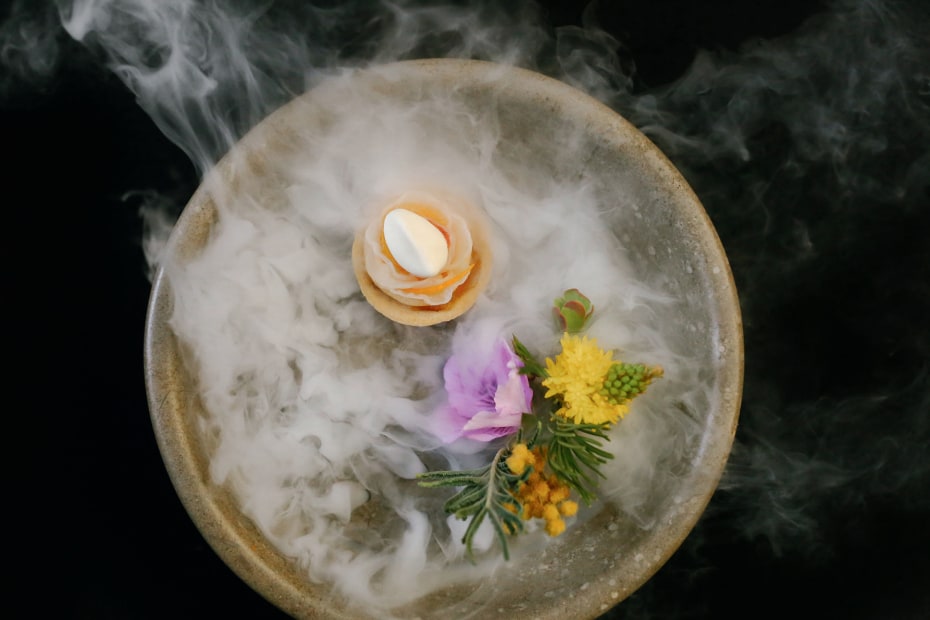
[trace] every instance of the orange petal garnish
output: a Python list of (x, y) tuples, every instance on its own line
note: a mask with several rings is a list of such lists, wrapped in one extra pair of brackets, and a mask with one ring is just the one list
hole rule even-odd
[(408, 274), (410, 273), (400, 266), (394, 258), (387, 245), (382, 228), (382, 232), (380, 236), (380, 244), (383, 255), (388, 258), (397, 270), (403, 274)]
[(431, 295), (441, 291), (451, 286), (459, 284), (466, 279), (476, 264), (472, 263), (467, 268), (438, 284), (424, 287), (414, 287), (398, 289), (402, 292), (416, 294)]

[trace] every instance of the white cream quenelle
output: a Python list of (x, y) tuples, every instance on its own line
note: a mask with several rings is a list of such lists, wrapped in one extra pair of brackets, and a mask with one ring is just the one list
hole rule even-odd
[(448, 261), (449, 249), (447, 239), (436, 226), (424, 217), (404, 208), (398, 208), (391, 211), (385, 216), (383, 224), (383, 237), (389, 251), (398, 265), (409, 273), (421, 278), (429, 278), (439, 274)]

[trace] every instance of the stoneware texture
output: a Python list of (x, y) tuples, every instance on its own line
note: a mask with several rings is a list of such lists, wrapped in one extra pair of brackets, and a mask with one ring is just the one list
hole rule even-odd
[[(724, 250), (700, 202), (681, 175), (647, 138), (613, 111), (576, 89), (533, 72), (475, 61), (431, 60), (402, 63), (392, 69), (404, 78), (382, 83), (377, 70), (359, 71), (351, 80), (371, 87), (383, 97), (425, 96), (432, 90), (458, 93), (469, 106), (498, 106), (500, 130), (512, 150), (505, 157), (532, 157), (544, 173), (583, 178), (604, 198), (635, 185), (645, 216), (624, 223), (630, 233), (622, 237), (636, 271), (660, 275), (665, 288), (685, 301), (687, 316), (707, 328), (688, 331), (683, 322), (676, 328), (689, 348), (716, 370), (710, 378), (713, 405), (706, 411), (692, 412), (702, 429), (701, 441), (677, 466), (681, 487), (674, 501), (658, 502), (652, 529), (617, 528), (618, 512), (608, 506), (578, 528), (568, 530), (550, 574), (543, 568), (525, 580), (518, 571), (499, 571), (494, 586), (483, 593), (481, 617), (518, 615), (537, 619), (596, 618), (631, 594), (664, 564), (690, 532), (714, 493), (731, 447), (737, 423), (743, 380), (743, 343), (737, 294)], [(152, 290), (145, 335), (145, 368), (151, 417), (165, 465), (187, 511), (213, 549), (244, 581), (288, 614), (298, 618), (352, 618), (359, 617), (310, 581), (263, 538), (225, 490), (211, 483), (208, 471), (209, 451), (199, 434), (196, 419), (203, 414), (169, 323), (173, 303), (168, 279), (159, 271)], [(311, 121), (320, 108), (314, 104), (325, 84), (278, 110), (252, 130), (204, 181), (183, 212), (172, 233), (167, 249), (181, 262), (205, 245), (217, 214), (206, 186), (234, 191), (252, 177), (262, 177), (268, 162), (295, 147), (288, 128)], [(455, 617), (469, 617), (471, 602), (448, 606), (468, 594), (467, 588), (456, 588), (426, 597), (402, 612), (405, 617), (432, 618), (455, 609)], [(569, 128), (588, 157), (561, 161), (560, 150), (548, 142), (549, 127)]]

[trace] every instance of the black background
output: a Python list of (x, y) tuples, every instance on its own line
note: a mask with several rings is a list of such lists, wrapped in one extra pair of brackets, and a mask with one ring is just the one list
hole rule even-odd
[[(731, 466), (708, 511), (678, 553), (639, 591), (605, 616), (611, 618), (925, 618), (930, 610), (930, 441), (927, 386), (930, 212), (926, 168), (927, 109), (910, 110), (924, 125), (897, 127), (893, 118), (874, 130), (893, 141), (878, 157), (891, 180), (898, 169), (915, 169), (895, 199), (876, 192), (844, 198), (842, 213), (829, 202), (849, 185), (829, 187), (829, 166), (815, 163), (786, 190), (792, 200), (771, 197), (757, 216), (733, 208), (759, 179), (785, 173), (762, 156), (782, 157), (788, 148), (784, 133), (762, 126), (753, 138), (758, 167), (707, 154), (703, 159), (671, 145), (667, 150), (701, 195), (730, 256), (745, 312), (747, 375), (744, 409)], [(197, 186), (198, 174), (186, 156), (163, 136), (121, 82), (84, 49), (59, 32), (56, 63), (48, 70), (3, 76), (2, 128), (4, 159), (3, 307), (8, 336), (4, 417), (7, 536), (15, 578), (6, 584), (14, 617), (58, 612), (60, 617), (93, 618), (229, 617), (278, 618), (284, 615), (241, 582), (206, 544), (177, 499), (161, 460), (150, 424), (142, 372), (143, 331), (149, 290), (136, 191), (153, 190), (182, 206)], [(811, 2), (649, 1), (602, 2), (596, 17), (622, 43), (621, 56), (635, 71), (634, 93), (670, 84), (687, 71), (698, 50), (735, 54), (749, 41), (789, 34), (826, 5)], [(546, 2), (551, 26), (581, 23), (581, 9), (573, 3)], [(789, 255), (809, 244), (815, 255), (803, 264)]]

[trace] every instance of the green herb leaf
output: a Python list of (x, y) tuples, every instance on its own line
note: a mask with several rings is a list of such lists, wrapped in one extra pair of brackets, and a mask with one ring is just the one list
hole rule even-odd
[(548, 377), (548, 373), (544, 365), (538, 362), (522, 342), (514, 335), (512, 339), (512, 343), (513, 349), (516, 354), (523, 362), (524, 366), (520, 370), (520, 374), (539, 377), (543, 378)]
[(550, 421), (548, 429), (551, 434), (547, 456), (548, 465), (561, 480), (575, 490), (586, 505), (590, 505), (596, 498), (594, 491), (599, 478), (605, 478), (599, 468), (605, 463), (613, 458), (613, 454), (601, 448), (603, 441), (610, 441), (606, 433), (610, 423), (598, 424), (578, 424), (554, 416)]
[(473, 539), (484, 518), (489, 519), (500, 543), (505, 560), (509, 558), (507, 535), (523, 532), (522, 507), (513, 495), (519, 486), (529, 475), (533, 468), (529, 467), (520, 475), (513, 474), (505, 463), (511, 448), (501, 448), (487, 466), (469, 471), (441, 471), (427, 472), (417, 476), (419, 485), (428, 488), (448, 486), (460, 487), (459, 491), (444, 504), (446, 514), (454, 514), (457, 518), (470, 521), (462, 540), (466, 547), (467, 556), (473, 560)]

